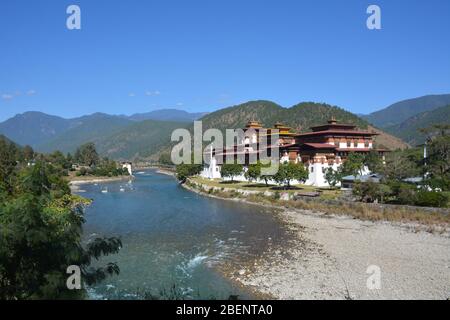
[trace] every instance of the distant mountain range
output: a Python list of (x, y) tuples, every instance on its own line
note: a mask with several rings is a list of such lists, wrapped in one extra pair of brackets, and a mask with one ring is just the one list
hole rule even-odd
[(222, 130), (228, 128), (243, 128), (249, 120), (257, 120), (267, 127), (273, 126), (277, 122), (281, 122), (291, 127), (295, 130), (304, 132), (309, 130), (311, 126), (323, 124), (333, 117), (338, 121), (342, 123), (351, 123), (361, 128), (380, 133), (376, 138), (376, 143), (381, 147), (386, 147), (390, 149), (404, 148), (408, 145), (401, 140), (371, 126), (368, 122), (354, 114), (336, 106), (325, 104), (310, 102), (306, 102), (300, 103), (289, 108), (285, 108), (273, 102), (261, 100), (259, 101), (251, 101), (246, 103), (216, 111), (201, 118), (204, 129), (213, 128), (217, 128)]
[(428, 127), (434, 124), (450, 124), (450, 109), (446, 106), (450, 105), (450, 94), (444, 94), (442, 95), (429, 95), (417, 98), (405, 100), (395, 103), (383, 109), (368, 115), (361, 115), (361, 117), (370, 123), (402, 139), (409, 144), (413, 146), (424, 142), (425, 136), (419, 129)]
[(399, 124), (411, 117), (423, 112), (430, 111), (450, 104), (450, 94), (444, 94), (440, 95), (428, 95), (420, 97), (401, 101), (393, 104), (385, 108), (367, 115), (362, 115), (362, 117), (370, 123), (380, 128), (384, 128)]
[(402, 123), (387, 127), (384, 130), (388, 132), (399, 137), (406, 142), (411, 145), (416, 145), (424, 143), (426, 138), (424, 134), (420, 132), (420, 129), (427, 128), (437, 124), (450, 124), (450, 105), (449, 105), (429, 111), (426, 111), (415, 115), (409, 118), (402, 122)]
[(164, 121), (187, 122), (191, 122), (196, 120), (208, 114), (207, 112), (194, 113), (190, 113), (182, 110), (172, 109), (161, 109), (145, 113), (137, 113), (130, 116), (125, 116), (125, 118), (135, 121), (152, 120)]
[[(170, 134), (176, 128), (185, 127), (192, 130), (192, 121), (201, 118), (204, 129), (213, 128), (223, 129), (230, 128), (242, 128), (250, 120), (259, 120), (265, 127), (270, 127), (276, 122), (282, 122), (297, 131), (307, 132), (311, 126), (322, 124), (332, 117), (343, 123), (352, 123), (364, 129), (377, 131), (380, 135), (376, 137), (376, 144), (380, 147), (386, 147), (390, 149), (403, 148), (408, 146), (404, 141), (392, 135), (396, 135), (411, 143), (415, 143), (421, 139), (412, 138), (414, 134), (402, 134), (407, 128), (398, 121), (385, 129), (379, 129), (369, 123), (370, 116), (358, 116), (338, 107), (320, 103), (306, 102), (300, 103), (289, 108), (285, 108), (271, 101), (257, 100), (226, 108), (210, 113), (191, 113), (174, 109), (160, 110), (128, 116), (99, 113), (72, 119), (66, 119), (37, 112), (27, 112), (16, 116), (0, 124), (0, 133), (21, 145), (30, 145), (38, 151), (47, 152), (58, 150), (65, 152), (72, 152), (80, 145), (87, 142), (94, 142), (101, 154), (116, 159), (157, 158), (159, 154), (170, 151)], [(418, 110), (428, 109), (419, 116), (417, 112), (413, 115), (414, 119), (406, 118), (412, 133), (417, 127), (432, 123), (438, 119), (448, 122), (448, 107), (434, 113), (431, 107), (424, 107), (424, 101), (432, 101), (433, 106), (439, 101), (446, 101), (444, 97), (431, 96), (430, 100), (425, 97), (411, 100), (402, 101), (385, 109), (390, 114), (398, 107), (403, 115), (407, 101)], [(377, 117), (384, 112), (381, 110)]]
[(74, 150), (76, 146), (87, 141), (99, 141), (105, 137), (111, 135), (125, 127), (140, 121), (149, 120), (156, 120), (172, 122), (192, 122), (207, 113), (190, 113), (185, 111), (173, 109), (163, 109), (147, 113), (137, 114), (130, 116), (123, 116), (110, 115), (103, 113), (98, 113), (70, 119), (66, 119), (61, 117), (50, 115), (40, 112), (32, 111), (19, 114), (1, 123), (0, 124), (0, 134), (3, 134), (20, 145), (30, 145), (38, 150), (45, 152), (49, 152), (56, 149), (66, 152), (70, 152)]

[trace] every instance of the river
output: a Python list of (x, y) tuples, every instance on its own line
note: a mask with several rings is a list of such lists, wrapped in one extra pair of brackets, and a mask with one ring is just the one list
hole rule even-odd
[(84, 241), (100, 236), (113, 236), (122, 238), (123, 246), (120, 253), (100, 259), (99, 263), (116, 262), (120, 268), (120, 275), (111, 277), (88, 290), (90, 299), (135, 299), (161, 296), (165, 298), (206, 299), (210, 298), (223, 299), (231, 295), (238, 295), (242, 298), (252, 298), (252, 293), (237, 286), (218, 271), (223, 263), (230, 263), (238, 268), (242, 262), (260, 255), (271, 246), (281, 246), (287, 237), (285, 228), (277, 219), (273, 212), (263, 207), (205, 197), (183, 189), (172, 177), (159, 174), (151, 170), (136, 173), (136, 180), (82, 185), (78, 193), (83, 196), (94, 200), (85, 213)]

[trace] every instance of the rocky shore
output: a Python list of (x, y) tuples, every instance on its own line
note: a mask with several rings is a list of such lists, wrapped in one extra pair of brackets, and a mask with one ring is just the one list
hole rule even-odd
[[(411, 223), (395, 223), (383, 221), (365, 221), (342, 215), (333, 215), (307, 210), (285, 208), (277, 213), (295, 235), (295, 240), (288, 244), (283, 248), (272, 248), (256, 260), (241, 265), (223, 269), (224, 273), (234, 281), (264, 295), (279, 299), (450, 299), (450, 238), (447, 233), (436, 233), (426, 232)], [(188, 186), (184, 186), (192, 191), (217, 198), (221, 196), (207, 194)], [(249, 202), (244, 199), (223, 198), (227, 200)]]
[(80, 190), (80, 186), (84, 184), (105, 183), (109, 182), (122, 181), (127, 180), (134, 179), (134, 176), (132, 176), (126, 175), (128, 176), (106, 177), (97, 177), (91, 176), (79, 177), (75, 177), (69, 180), (69, 185), (72, 191), (72, 192), (76, 192)]

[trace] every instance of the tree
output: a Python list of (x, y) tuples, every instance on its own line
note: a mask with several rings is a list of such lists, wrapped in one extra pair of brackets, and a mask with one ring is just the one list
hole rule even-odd
[(171, 157), (169, 153), (162, 153), (159, 158), (159, 163), (163, 165), (173, 165), (173, 163), (171, 159)]
[(103, 267), (95, 268), (91, 266), (92, 259), (97, 259), (102, 256), (118, 252), (121, 246), (120, 238), (97, 238), (83, 247), (81, 242), (82, 232), (82, 226), (84, 222), (83, 209), (90, 201), (70, 194), (70, 190), (67, 183), (54, 166), (38, 160), (35, 166), (22, 168), (19, 173), (19, 179), (13, 193), (0, 203), (0, 299), (40, 299), (83, 298), (85, 290), (68, 290), (66, 283), (68, 277), (67, 268), (72, 265), (80, 267), (82, 284), (91, 285), (102, 280), (109, 275), (116, 274), (120, 271), (115, 263), (109, 263)]
[(373, 173), (379, 173), (381, 172), (383, 168), (383, 164), (379, 155), (377, 151), (371, 150), (364, 158), (364, 165), (367, 166), (369, 170)]
[(305, 182), (308, 178), (309, 174), (307, 170), (304, 167), (302, 163), (295, 163), (290, 162), (286, 163), (280, 164), (278, 171), (272, 178), (279, 184), (289, 188), (292, 180), (296, 180), (301, 183)]
[(239, 175), (242, 174), (243, 168), (244, 167), (240, 164), (236, 164), (232, 163), (228, 164), (226, 163), (222, 165), (221, 172), (222, 177), (227, 178), (227, 177), (231, 178), (231, 181), (234, 181), (234, 177)]
[(356, 181), (353, 187), (353, 194), (359, 197), (360, 201), (367, 202), (373, 202), (377, 201), (384, 202), (384, 198), (392, 192), (389, 186), (371, 181), (364, 182)]
[(450, 125), (436, 125), (428, 130), (434, 130), (434, 135), (429, 139), (428, 148), (428, 158), (427, 169), (433, 179), (437, 180), (441, 180), (442, 186), (449, 186), (450, 184)]
[(258, 161), (258, 163), (249, 165), (247, 170), (244, 175), (247, 180), (251, 182), (253, 181), (257, 181), (261, 176), (261, 165)]
[(2, 136), (0, 136), (0, 193), (3, 192), (9, 194), (13, 192), (13, 181), (16, 175), (14, 174), (18, 160), (18, 149), (16, 145)]
[(23, 148), (23, 153), (24, 159), (25, 161), (29, 161), (34, 159), (34, 151), (32, 147), (28, 145), (25, 145)]
[(178, 180), (182, 183), (186, 181), (188, 177), (194, 176), (200, 174), (203, 168), (204, 167), (200, 164), (181, 164), (176, 166), (176, 175)]
[(342, 167), (338, 167), (335, 171), (332, 167), (328, 167), (326, 170), (325, 175), (325, 179), (332, 188), (335, 188), (336, 185), (341, 182), (343, 176)]
[(74, 160), (80, 164), (89, 166), (96, 165), (99, 161), (99, 156), (96, 150), (95, 145), (94, 143), (86, 143), (79, 147), (76, 151), (74, 156)]
[(342, 170), (344, 175), (352, 175), (354, 176), (361, 175), (364, 167), (364, 156), (361, 154), (353, 152), (350, 152), (346, 160), (344, 162), (342, 166)]
[(410, 177), (414, 177), (421, 174), (421, 171), (416, 159), (416, 156), (409, 151), (396, 151), (389, 153), (386, 160), (386, 164), (381, 171), (387, 180), (395, 180), (400, 181), (406, 178)]

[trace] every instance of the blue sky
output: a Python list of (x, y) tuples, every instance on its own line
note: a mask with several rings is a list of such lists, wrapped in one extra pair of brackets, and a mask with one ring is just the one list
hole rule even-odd
[[(450, 0), (415, 1), (344, 0), (340, 1), (193, 0), (189, 1), (100, 0), (90, 1), (41, 0), (37, 1), (1, 0), (0, 8), (0, 121), (24, 111), (36, 110), (67, 117), (72, 117), (99, 111), (115, 114), (129, 114), (164, 108), (176, 108), (191, 111), (209, 111), (254, 99), (268, 99), (287, 107), (302, 101), (328, 102), (357, 113), (368, 113), (400, 100), (428, 94), (450, 93)], [(382, 30), (366, 29), (366, 10), (369, 4), (379, 4), (382, 15)], [(81, 30), (67, 30), (66, 25), (66, 7), (75, 3), (81, 7)]]

